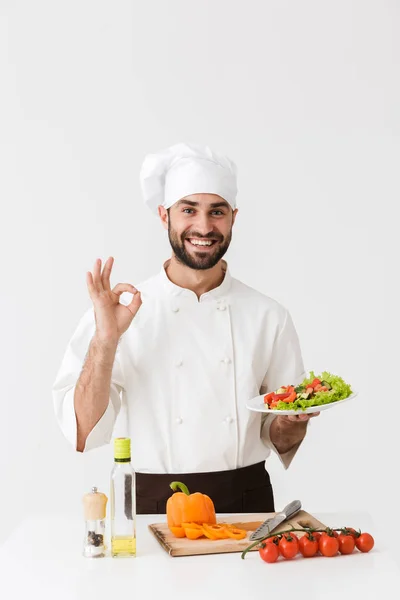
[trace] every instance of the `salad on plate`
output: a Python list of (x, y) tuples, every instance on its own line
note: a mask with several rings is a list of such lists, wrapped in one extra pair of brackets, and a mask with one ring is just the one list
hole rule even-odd
[(343, 400), (351, 396), (353, 392), (350, 385), (341, 378), (326, 371), (317, 376), (313, 371), (310, 371), (309, 377), (305, 378), (298, 386), (289, 385), (280, 387), (277, 391), (268, 393), (264, 397), (264, 401), (266, 408), (271, 409), (289, 411), (287, 410), (303, 411), (311, 407), (324, 405)]

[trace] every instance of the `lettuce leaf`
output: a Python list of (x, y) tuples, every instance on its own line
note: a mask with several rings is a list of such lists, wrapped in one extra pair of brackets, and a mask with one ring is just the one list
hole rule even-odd
[(310, 376), (304, 379), (300, 385), (305, 387), (313, 381), (316, 377), (322, 381), (328, 382), (332, 389), (326, 392), (317, 392), (314, 397), (308, 400), (302, 399), (298, 399), (291, 403), (286, 403), (281, 401), (276, 405), (276, 410), (304, 410), (309, 407), (322, 405), (342, 400), (348, 397), (353, 393), (350, 385), (348, 384), (340, 377), (325, 371), (319, 375), (315, 375), (314, 371), (310, 371)]

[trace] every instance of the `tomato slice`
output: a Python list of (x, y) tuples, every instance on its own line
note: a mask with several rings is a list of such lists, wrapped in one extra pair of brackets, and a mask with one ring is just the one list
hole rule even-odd
[(281, 400), (286, 403), (290, 403), (295, 401), (297, 399), (297, 395), (295, 391), (291, 392), (286, 398), (282, 398)]
[(275, 394), (273, 393), (275, 392), (270, 392), (264, 396), (264, 403), (268, 403), (268, 404), (272, 401)]

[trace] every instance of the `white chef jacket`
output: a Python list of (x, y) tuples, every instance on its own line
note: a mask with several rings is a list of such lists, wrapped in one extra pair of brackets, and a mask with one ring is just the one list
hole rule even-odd
[[(87, 438), (84, 452), (109, 443), (115, 434), (114, 427), (119, 413), (124, 415), (125, 435), (131, 438), (132, 464), (138, 473), (189, 473), (228, 470), (247, 466), (266, 460), (273, 450), (278, 456), (286, 470), (300, 444), (284, 455), (279, 455), (269, 436), (270, 425), (275, 416), (249, 411), (245, 403), (253, 397), (278, 389), (281, 385), (297, 384), (306, 376), (297, 334), (288, 310), (276, 301), (231, 277), (227, 264), (222, 260), (225, 276), (221, 285), (198, 298), (194, 292), (177, 286), (168, 279), (165, 269), (167, 261), (159, 274), (136, 286), (141, 292), (143, 304), (128, 329), (120, 339), (113, 367), (108, 407)], [(94, 311), (92, 307), (83, 315), (68, 345), (52, 390), (56, 418), (66, 438), (76, 448), (77, 431), (74, 403), (75, 388), (95, 329)], [(125, 305), (130, 302), (132, 295), (125, 292), (120, 299)]]

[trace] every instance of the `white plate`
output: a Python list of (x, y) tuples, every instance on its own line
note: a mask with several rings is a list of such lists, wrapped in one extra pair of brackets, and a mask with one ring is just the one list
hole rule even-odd
[(264, 401), (265, 394), (256, 397), (249, 401), (246, 405), (247, 408), (252, 411), (266, 413), (272, 413), (278, 415), (293, 415), (306, 414), (323, 411), (328, 409), (342, 404), (352, 399), (357, 396), (357, 392), (353, 392), (350, 396), (342, 400), (321, 405), (309, 407), (304, 410), (279, 410), (266, 408)]

